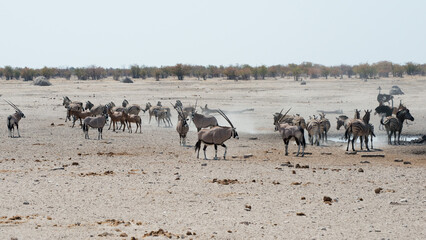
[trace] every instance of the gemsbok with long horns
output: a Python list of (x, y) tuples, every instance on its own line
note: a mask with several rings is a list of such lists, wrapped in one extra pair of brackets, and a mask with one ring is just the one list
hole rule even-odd
[[(218, 124), (217, 119), (213, 116), (208, 116), (201, 114), (200, 114), (195, 111), (193, 111), (191, 115), (192, 119), (192, 121), (195, 125), (197, 129), (197, 133), (198, 132), (203, 128), (218, 126)], [(219, 112), (219, 111), (220, 110), (216, 111)], [(224, 113), (221, 111), (220, 111), (220, 112)], [(196, 105), (195, 108), (196, 110)]]
[(178, 114), (178, 121), (176, 127), (176, 131), (178, 132), (180, 139), (179, 143), (181, 144), (179, 145), (185, 146), (186, 144), (186, 136), (189, 130), (189, 128), (187, 116), (186, 116), (184, 111), (181, 106), (177, 104), (175, 105), (172, 104), (172, 105), (176, 110)]
[(85, 135), (85, 139), (89, 139), (89, 135), (88, 133), (89, 127), (98, 129), (98, 140), (100, 140), (102, 139), (102, 135), (103, 129), (105, 125), (107, 117), (105, 113), (103, 116), (93, 117), (88, 117), (84, 119), (82, 128)]
[[(300, 150), (300, 146), (302, 146), (302, 157), (304, 156), (304, 152), (306, 145), (305, 139), (304, 136), (304, 130), (302, 126), (293, 126), (287, 123), (279, 123), (285, 118), (287, 114), (291, 109), (291, 108), (283, 115), (282, 115), (280, 119), (276, 122), (275, 127), (275, 131), (279, 131), (285, 145), (285, 155), (288, 156), (288, 149), (289, 141), (293, 138), (295, 139), (296, 143), (298, 146), (298, 150), (296, 156), (299, 156)], [(282, 111), (283, 110), (281, 110), (280, 115)]]
[(18, 133), (18, 137), (21, 137), (19, 131), (19, 120), (20, 122), (21, 118), (25, 118), (25, 116), (23, 112), (15, 105), (11, 102), (6, 100), (3, 100), (6, 102), (15, 109), (16, 112), (13, 114), (8, 116), (7, 121), (7, 125), (9, 132), (9, 137), (15, 137), (15, 133), (14, 129), (16, 125), (16, 128)]
[(214, 159), (216, 160), (218, 159), (217, 154), (217, 146), (219, 145), (225, 148), (224, 155), (224, 159), (226, 159), (227, 146), (223, 143), (232, 137), (238, 139), (239, 137), (235, 127), (233, 125), (227, 116), (218, 108), (218, 113), (229, 123), (231, 127), (219, 126), (215, 126), (208, 129), (201, 129), (198, 133), (198, 140), (195, 146), (195, 150), (197, 153), (197, 158), (199, 158), (199, 152), (201, 147), (201, 143), (204, 143), (204, 149), (203, 147), (204, 155), (204, 159), (207, 160), (206, 153), (207, 145), (214, 145), (215, 151), (215, 155)]

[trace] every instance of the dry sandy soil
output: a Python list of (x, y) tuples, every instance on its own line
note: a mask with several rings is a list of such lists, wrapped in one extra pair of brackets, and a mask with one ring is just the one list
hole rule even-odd
[[(11, 100), (27, 115), (21, 122), (21, 138), (9, 139), (5, 123), (0, 129), (0, 239), (104, 239), (129, 238), (244, 239), (426, 239), (426, 145), (411, 144), (388, 147), (384, 131), (378, 131), (379, 117), (373, 115), (371, 121), (375, 126), (377, 135), (372, 152), (358, 152), (354, 155), (345, 154), (346, 144), (338, 140), (344, 132), (336, 130), (335, 114), (327, 114), (332, 123), (330, 138), (334, 140), (320, 146), (307, 146), (305, 158), (283, 155), (284, 146), (277, 133), (273, 131), (272, 113), (292, 107), (291, 114), (299, 113), (306, 118), (320, 110), (332, 111), (340, 109), (351, 118), (355, 109), (374, 109), (378, 104), (376, 100), (378, 85), (387, 93), (392, 85), (399, 85), (406, 95), (396, 96), (395, 105), (402, 99), (416, 120), (408, 125), (404, 125), (403, 136), (415, 136), (426, 133), (424, 98), (426, 78), (361, 80), (357, 79), (308, 80), (304, 87), (291, 79), (269, 79), (262, 81), (231, 81), (219, 79), (200, 81), (195, 79), (155, 81), (151, 80), (137, 80), (132, 84), (126, 84), (107, 79), (99, 81), (71, 81), (54, 79), (49, 87), (32, 86), (29, 82), (0, 80), (0, 98)], [(178, 135), (174, 128), (157, 127), (156, 123), (148, 124), (148, 114), (143, 114), (142, 135), (104, 130), (104, 140), (95, 140), (97, 132), (94, 128), (89, 131), (91, 139), (85, 140), (82, 130), (66, 122), (62, 98), (65, 94), (73, 100), (90, 101), (96, 104), (113, 101), (119, 104), (125, 97), (131, 103), (143, 105), (149, 101), (154, 104), (160, 99), (165, 106), (179, 98), (185, 104), (197, 104), (230, 111), (254, 107), (254, 112), (228, 115), (240, 134), (240, 140), (228, 139), (228, 156), (226, 160), (197, 160), (193, 147), (196, 141), (196, 132), (192, 123), (188, 138), (188, 147), (180, 147)], [(5, 122), (6, 116), (14, 111), (1, 99), (0, 106), (0, 119)], [(213, 147), (209, 147), (207, 154), (210, 159), (214, 156)], [(298, 148), (292, 143), (289, 148), (291, 153)], [(362, 157), (381, 154), (385, 157)], [(228, 124), (218, 116), (220, 124)], [(219, 147), (219, 156), (223, 155), (223, 149)], [(328, 197), (332, 200), (324, 202), (324, 197)], [(245, 153), (253, 157), (244, 158)]]

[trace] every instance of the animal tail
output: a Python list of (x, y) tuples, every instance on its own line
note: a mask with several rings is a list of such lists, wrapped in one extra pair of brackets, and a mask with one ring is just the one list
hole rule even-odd
[(195, 144), (195, 152), (201, 148), (201, 140), (197, 140), (199, 141)]
[(13, 124), (11, 122), (12, 116), (8, 116), (7, 121), (7, 126), (9, 130), (12, 130), (13, 126)]
[(304, 129), (303, 128), (299, 126), (299, 130), (301, 131), (302, 135), (302, 137), (301, 142), (303, 147), (306, 147), (306, 143), (304, 135)]
[(345, 133), (345, 139), (348, 139), (350, 136), (350, 132), (352, 132), (352, 125), (350, 124), (346, 130)]

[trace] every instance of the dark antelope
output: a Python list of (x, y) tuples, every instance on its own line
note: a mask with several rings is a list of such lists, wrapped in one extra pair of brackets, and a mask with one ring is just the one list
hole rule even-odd
[(13, 114), (8, 116), (7, 121), (7, 125), (9, 132), (9, 137), (15, 137), (14, 127), (16, 126), (17, 131), (18, 133), (18, 137), (21, 137), (19, 131), (19, 120), (20, 122), (21, 118), (25, 118), (25, 116), (23, 112), (15, 105), (11, 102), (6, 100), (3, 100), (6, 102), (15, 109), (16, 112)]

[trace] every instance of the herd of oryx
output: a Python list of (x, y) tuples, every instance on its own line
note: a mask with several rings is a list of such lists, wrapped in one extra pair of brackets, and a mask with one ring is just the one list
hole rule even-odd
[[(85, 103), (78, 101), (72, 101), (67, 97), (63, 97), (63, 105), (66, 110), (66, 121), (73, 121), (72, 128), (79, 119), (86, 139), (89, 138), (89, 128), (98, 128), (98, 139), (102, 139), (103, 129), (109, 120), (109, 129), (125, 131), (126, 127), (131, 134), (133, 122), (136, 126), (135, 133), (142, 133), (141, 127), (142, 123), (139, 113), (148, 111), (150, 124), (153, 116), (159, 127), (161, 123), (169, 127), (173, 126), (171, 119), (171, 111), (169, 107), (162, 105), (159, 100), (155, 106), (148, 102), (144, 108), (136, 104), (129, 104), (128, 100), (123, 101), (121, 106), (116, 106), (113, 102), (96, 106), (89, 101)], [(206, 105), (202, 113), (197, 113), (197, 102), (192, 106), (184, 106), (180, 100), (176, 100), (176, 104), (170, 103), (179, 116), (176, 128), (180, 138), (180, 145), (186, 145), (186, 136), (189, 130), (188, 121), (192, 121), (197, 129), (198, 140), (194, 147), (198, 158), (200, 149), (203, 143), (204, 158), (206, 159), (206, 149), (208, 145), (214, 145), (215, 151), (214, 159), (218, 159), (217, 154), (217, 146), (225, 147), (224, 160), (226, 156), (227, 148), (224, 143), (231, 138), (239, 138), (235, 127), (225, 113), (221, 109), (214, 110), (208, 109)], [(327, 141), (327, 133), (331, 126), (330, 121), (326, 118), (325, 113), (321, 113), (317, 116), (310, 116), (308, 121), (298, 114), (294, 115), (288, 115), (289, 109), (282, 115), (282, 111), (273, 115), (275, 130), (279, 132), (285, 144), (285, 155), (288, 155), (289, 140), (294, 139), (298, 146), (297, 157), (300, 153), (300, 147), (302, 147), (301, 155), (303, 158), (306, 145), (304, 132), (307, 131), (310, 145), (318, 145), (322, 142)], [(361, 151), (364, 140), (368, 152), (370, 150), (368, 145), (369, 137), (373, 148), (374, 127), (370, 122), (370, 115), (373, 110), (364, 110), (364, 115), (361, 119), (361, 111), (356, 109), (353, 119), (343, 114), (337, 117), (337, 131), (344, 125), (345, 131), (344, 137), (348, 140), (346, 151), (350, 150), (349, 145), (352, 141), (352, 150), (355, 151), (354, 143), (359, 136)], [(391, 139), (393, 134), (395, 144), (400, 144), (400, 136), (404, 121), (408, 120), (415, 121), (409, 109), (401, 103), (398, 108), (388, 106), (382, 99), (375, 110), (375, 114), (380, 114), (382, 118), (379, 123), (385, 127), (388, 137), (388, 144), (392, 144)], [(26, 116), (16, 105), (9, 101), (4, 100), (17, 111), (6, 119), (10, 137), (15, 137), (15, 127), (19, 138), (19, 121)], [(214, 112), (218, 113), (229, 123), (230, 127), (219, 126), (216, 118), (209, 114)]]

